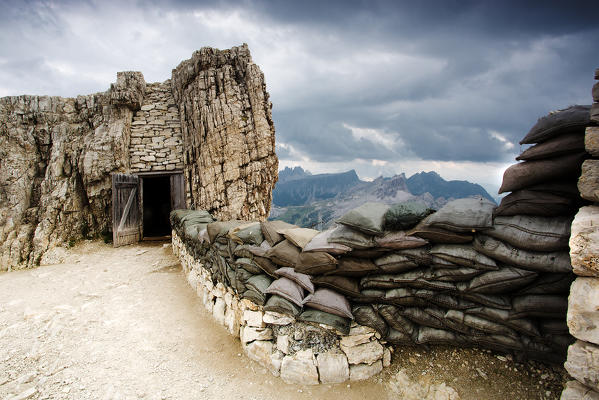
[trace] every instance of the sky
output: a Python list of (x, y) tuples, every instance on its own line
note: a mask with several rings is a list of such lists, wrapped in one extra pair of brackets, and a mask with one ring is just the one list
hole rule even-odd
[(523, 149), (518, 143), (538, 119), (549, 112), (575, 104), (590, 104), (594, 70), (599, 67), (599, 28), (594, 1), (472, 1), (468, 0), (272, 1), (122, 1), (98, 0), (58, 1), (0, 0), (0, 96), (27, 94), (71, 96), (105, 91), (116, 78), (116, 71), (141, 70), (149, 83), (169, 79), (172, 69), (198, 49), (206, 46), (224, 49), (247, 42), (254, 62), (262, 69), (271, 98), (280, 168), (300, 166), (314, 173), (339, 172), (353, 169), (365, 180), (402, 173), (408, 176), (420, 171), (435, 171), (446, 179), (471, 180), (496, 193), (504, 170)]

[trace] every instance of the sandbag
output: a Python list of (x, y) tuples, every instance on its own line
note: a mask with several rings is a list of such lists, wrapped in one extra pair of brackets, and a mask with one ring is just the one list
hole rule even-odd
[(365, 249), (373, 247), (375, 244), (372, 236), (363, 233), (352, 229), (344, 225), (339, 225), (330, 233), (328, 239), (327, 239), (329, 243), (334, 243), (344, 245), (349, 247), (353, 249)]
[(522, 162), (511, 166), (506, 169), (503, 176), (503, 181), (498, 193), (514, 191), (527, 188), (527, 187), (549, 181), (564, 179), (577, 179), (580, 175), (582, 162), (589, 156), (584, 152), (571, 154), (555, 158)]
[(516, 160), (534, 160), (551, 158), (574, 153), (578, 153), (585, 150), (584, 138), (584, 134), (575, 133), (561, 135), (548, 140), (542, 143), (537, 144), (529, 148), (516, 157)]
[(478, 316), (479, 315), (466, 314), (465, 312), (457, 310), (448, 310), (445, 315), (445, 318), (459, 324), (461, 324), (473, 329), (490, 334), (497, 335), (503, 335), (517, 338), (518, 336), (516, 332), (510, 328), (501, 324)]
[(383, 235), (383, 230), (384, 218), (385, 214), (389, 208), (387, 204), (368, 202), (350, 211), (337, 220), (336, 222), (360, 231), (369, 235)]
[(405, 202), (396, 204), (390, 207), (384, 214), (384, 230), (391, 231), (398, 231), (411, 228), (415, 226), (423, 219), (435, 211), (430, 209), (424, 203), (411, 201), (412, 202)]
[(518, 319), (514, 318), (510, 319), (511, 312), (508, 310), (503, 310), (490, 307), (476, 307), (464, 310), (464, 313), (478, 316), (482, 318), (500, 323), (518, 332), (531, 336), (540, 336), (541, 334), (535, 323), (529, 319), (522, 318)]
[(246, 221), (230, 220), (231, 221), (215, 222), (209, 223), (207, 226), (207, 230), (210, 241), (210, 243), (215, 243), (217, 238), (227, 235), (230, 230), (236, 227), (247, 223)]
[(380, 302), (384, 302), (385, 294), (386, 296), (386, 291), (381, 289), (362, 289), (359, 295), (351, 297), (353, 302), (360, 303), (365, 303), (370, 304)]
[(434, 256), (463, 266), (485, 270), (497, 270), (498, 268), (497, 263), (492, 259), (484, 255), (479, 253), (469, 245), (447, 244), (437, 244), (431, 248), (430, 253)]
[(360, 305), (352, 307), (352, 313), (357, 324), (367, 326), (372, 328), (379, 332), (383, 337), (387, 336), (388, 331), (388, 327), (384, 320), (378, 313), (371, 305)]
[(492, 217), (493, 211), (496, 206), (494, 203), (481, 197), (476, 198), (465, 198), (451, 201), (435, 213), (427, 217), (422, 223), (426, 226), (430, 226), (460, 233), (470, 233), (476, 231), (490, 229), (492, 228)]
[(355, 258), (345, 257), (338, 260), (337, 268), (333, 271), (326, 274), (330, 274), (354, 277), (360, 277), (378, 271), (378, 269), (374, 263), (370, 260), (366, 259), (361, 259)]
[(541, 319), (539, 322), (539, 327), (540, 331), (544, 334), (557, 335), (569, 335), (569, 329), (565, 319)]
[(386, 274), (370, 275), (362, 278), (360, 282), (360, 287), (363, 289), (368, 289), (372, 288), (379, 289), (390, 289), (409, 286), (415, 288), (421, 288), (439, 290), (444, 290), (455, 291), (456, 287), (453, 282), (434, 281), (433, 272), (429, 269), (417, 269), (411, 271), (395, 274)]
[(318, 288), (313, 294), (309, 294), (303, 301), (304, 306), (310, 307), (346, 318), (354, 319), (354, 318), (351, 312), (351, 307), (346, 297), (332, 290), (325, 288)]
[(246, 288), (242, 295), (242, 298), (249, 300), (258, 305), (264, 305), (265, 303), (266, 296), (265, 294), (258, 291), (253, 288)]
[(264, 305), (264, 311), (269, 311), (292, 316), (297, 317), (301, 312), (302, 308), (282, 297), (277, 295), (271, 295)]
[(428, 245), (428, 240), (415, 236), (407, 235), (405, 231), (398, 231), (396, 232), (387, 232), (384, 236), (375, 238), (375, 245), (380, 248), (393, 250), (406, 249), (416, 248)]
[(275, 294), (284, 298), (301, 307), (303, 305), (304, 297), (304, 291), (302, 287), (294, 281), (284, 277), (282, 277), (272, 282), (266, 290), (265, 293), (270, 294)]
[(568, 245), (572, 220), (571, 216), (559, 217), (533, 217), (525, 215), (518, 215), (514, 216), (499, 216), (494, 219), (494, 228), (484, 233), (499, 240), (510, 244), (518, 248), (534, 251), (543, 251), (548, 252), (568, 249)]
[(445, 344), (456, 345), (456, 335), (452, 332), (442, 329), (438, 329), (425, 326), (420, 327), (416, 341), (417, 344)]
[(417, 268), (419, 265), (413, 259), (409, 258), (405, 255), (396, 253), (393, 253), (380, 257), (374, 260), (374, 263), (379, 270), (385, 273), (392, 273), (408, 271)]
[(481, 305), (505, 310), (510, 310), (512, 307), (511, 301), (508, 296), (496, 295), (490, 295), (478, 293), (466, 292), (460, 292), (459, 296), (465, 299)]
[[(401, 331), (391, 328), (390, 328), (388, 333), (386, 337), (384, 338), (386, 341), (395, 345), (413, 345), (414, 342), (411, 336)], [(417, 334), (413, 335), (417, 337)]]
[(435, 305), (441, 307), (449, 309), (465, 310), (466, 309), (477, 307), (478, 305), (470, 301), (468, 301), (447, 293), (443, 293), (427, 289), (419, 289), (413, 292), (415, 296)]
[(502, 200), (493, 215), (497, 216), (529, 215), (550, 217), (574, 215), (578, 208), (578, 196), (556, 194), (548, 192), (528, 190), (518, 190), (507, 195)]
[(443, 282), (456, 282), (469, 281), (474, 278), (483, 273), (483, 271), (479, 269), (467, 267), (462, 267), (456, 268), (437, 268), (432, 271), (432, 279), (437, 280)]
[(306, 228), (292, 228), (290, 229), (286, 229), (279, 231), (287, 240), (293, 244), (301, 249), (302, 249), (320, 232), (317, 230)]
[(445, 327), (442, 321), (442, 317), (444, 313), (436, 314), (441, 315), (441, 319), (440, 317), (431, 315), (427, 310), (435, 307), (424, 308), (426, 309), (411, 307), (406, 307), (399, 310), (400, 314), (405, 317), (419, 325), (421, 325), (421, 331), (423, 327), (429, 327), (441, 329)]
[(426, 225), (426, 220), (423, 220), (415, 227), (407, 232), (407, 234), (423, 238), (433, 243), (452, 243), (456, 244), (465, 243), (470, 243), (473, 239), (474, 236), (462, 233), (458, 233), (448, 230), (432, 226)]
[(519, 266), (520, 268), (536, 271), (559, 273), (563, 273), (570, 272), (572, 269), (568, 252), (535, 252), (519, 249), (488, 236), (478, 234), (475, 239), (473, 245), (476, 250), (486, 255), (509, 265)]
[(296, 271), (307, 274), (314, 275), (322, 274), (334, 271), (337, 269), (338, 260), (328, 253), (315, 251), (307, 252), (304, 251), (299, 254), (298, 261), (295, 267)]
[(254, 263), (265, 273), (274, 278), (277, 278), (275, 271), (280, 268), (280, 267), (267, 258), (258, 256), (254, 256), (253, 259)]
[(428, 303), (415, 295), (413, 290), (409, 288), (395, 288), (386, 291), (384, 296), (383, 302), (387, 303), (391, 303), (399, 306), (416, 307), (426, 307)]
[(568, 303), (567, 297), (555, 295), (526, 295), (522, 296), (517, 296), (512, 299), (512, 304), (513, 312), (510, 316), (510, 319), (528, 317), (551, 318), (560, 318), (565, 319)]
[(398, 250), (393, 253), (395, 254), (403, 256), (409, 259), (421, 266), (429, 266), (432, 262), (432, 256), (427, 248), (418, 248), (414, 249), (410, 249)]
[(357, 279), (343, 276), (333, 275), (329, 275), (325, 276), (321, 276), (313, 277), (312, 281), (316, 286), (321, 287), (332, 289), (338, 292), (347, 296), (352, 297), (360, 296), (359, 285), (359, 280)]
[(251, 277), (251, 278), (247, 280), (246, 285), (248, 289), (252, 289), (259, 293), (264, 294), (272, 282), (274, 280), (267, 275), (263, 274), (258, 274), (260, 275), (255, 275)]
[(525, 270), (512, 267), (504, 267), (497, 271), (490, 271), (480, 275), (472, 279), (468, 287), (468, 291), (477, 293), (492, 294), (510, 293), (532, 282), (537, 278), (538, 274), (533, 271)]
[(518, 294), (562, 294), (567, 295), (570, 291), (571, 285), (576, 276), (572, 273), (555, 274), (549, 273), (545, 273), (540, 275), (537, 279), (527, 286), (518, 291)]
[(293, 281), (303, 288), (305, 290), (310, 293), (314, 293), (314, 286), (309, 275), (297, 272), (293, 268), (287, 267), (283, 267), (275, 271), (275, 274), (280, 277), (284, 277)]
[(544, 192), (557, 195), (569, 197), (579, 197), (579, 191), (577, 187), (577, 182), (570, 180), (566, 180), (564, 181), (553, 181), (531, 186), (527, 188), (527, 190), (534, 191)]
[(334, 328), (342, 334), (347, 335), (350, 330), (351, 319), (340, 316), (335, 314), (312, 308), (307, 308), (298, 316), (298, 320), (306, 322), (310, 322), (325, 326)]
[(335, 228), (334, 228), (321, 232), (312, 238), (310, 242), (303, 248), (303, 252), (325, 252), (334, 255), (340, 255), (352, 251), (352, 248), (348, 246), (342, 244), (329, 242), (329, 239)]
[(238, 283), (240, 282), (244, 284), (245, 287), (245, 284), (254, 274), (250, 272), (243, 268), (240, 267), (235, 269), (235, 278)]
[(344, 256), (355, 258), (362, 258), (371, 259), (376, 258), (388, 253), (391, 249), (382, 248), (378, 248), (374, 247), (376, 248), (360, 249), (353, 250)]
[(417, 330), (417, 326), (413, 322), (406, 318), (401, 315), (399, 308), (393, 305), (379, 305), (377, 308), (379, 313), (383, 318), (386, 322), (388, 326), (395, 330), (399, 331), (411, 337)]
[(287, 240), (284, 240), (279, 243), (266, 252), (266, 257), (275, 263), (282, 266), (293, 267), (298, 264), (298, 258), (300, 253), (300, 249), (291, 243)]
[(273, 221), (264, 221), (260, 223), (263, 236), (268, 242), (271, 246), (275, 246), (276, 244), (280, 242), (284, 239), (283, 235), (277, 232), (287, 229), (295, 228), (298, 226), (287, 223), (279, 220)]
[(251, 222), (244, 224), (240, 225), (231, 229), (228, 233), (229, 238), (235, 242), (241, 245), (246, 244), (259, 246), (263, 241), (264, 239), (261, 231), (260, 222)]
[(585, 105), (575, 105), (570, 107), (550, 113), (546, 116), (540, 118), (523, 139), (518, 143), (525, 144), (541, 143), (561, 134), (572, 132), (577, 132), (583, 136), (586, 125), (590, 125), (590, 112), (591, 106)]

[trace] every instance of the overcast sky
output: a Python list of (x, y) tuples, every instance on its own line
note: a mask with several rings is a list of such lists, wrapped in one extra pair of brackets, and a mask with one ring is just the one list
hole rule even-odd
[(0, 0), (0, 96), (27, 94), (71, 96), (107, 90), (119, 70), (141, 70), (148, 82), (169, 80), (172, 69), (199, 48), (209, 46), (223, 49), (248, 42), (254, 60), (263, 70), (272, 102), (280, 167), (300, 165), (314, 173), (343, 171), (354, 168), (362, 179), (434, 170), (447, 179), (468, 179), (496, 191), (504, 170), (521, 150), (518, 142), (538, 119), (550, 111), (574, 104), (590, 104), (594, 70), (599, 67), (599, 30), (596, 1), (395, 1), (217, 1), (24, 1)]

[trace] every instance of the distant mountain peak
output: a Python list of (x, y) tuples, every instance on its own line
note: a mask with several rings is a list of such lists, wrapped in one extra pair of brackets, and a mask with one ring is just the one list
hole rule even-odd
[(297, 166), (292, 168), (286, 166), (283, 170), (279, 171), (279, 177), (278, 182), (285, 182), (304, 178), (313, 175), (308, 171), (304, 170), (301, 166)]

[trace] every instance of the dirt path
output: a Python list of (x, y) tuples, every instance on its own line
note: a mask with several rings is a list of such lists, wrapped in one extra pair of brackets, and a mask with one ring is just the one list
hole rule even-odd
[[(398, 381), (405, 389), (411, 380), (415, 387), (445, 382), (456, 389), (461, 398), (498, 399), (559, 398), (561, 370), (536, 369), (534, 365), (519, 366), (483, 352), (470, 351), (458, 356), (453, 349), (418, 350), (401, 350), (387, 372), (366, 382), (305, 387), (286, 384), (243, 355), (239, 341), (232, 338), (223, 327), (215, 323), (187, 284), (179, 265), (168, 247), (161, 244), (143, 244), (116, 249), (99, 242), (85, 242), (72, 249), (63, 263), (34, 269), (0, 274), (0, 398), (41, 399), (316, 399), (323, 398), (353, 400), (399, 398)], [(402, 398), (412, 398), (410, 393), (402, 392)], [(398, 380), (400, 369), (407, 371)]]

